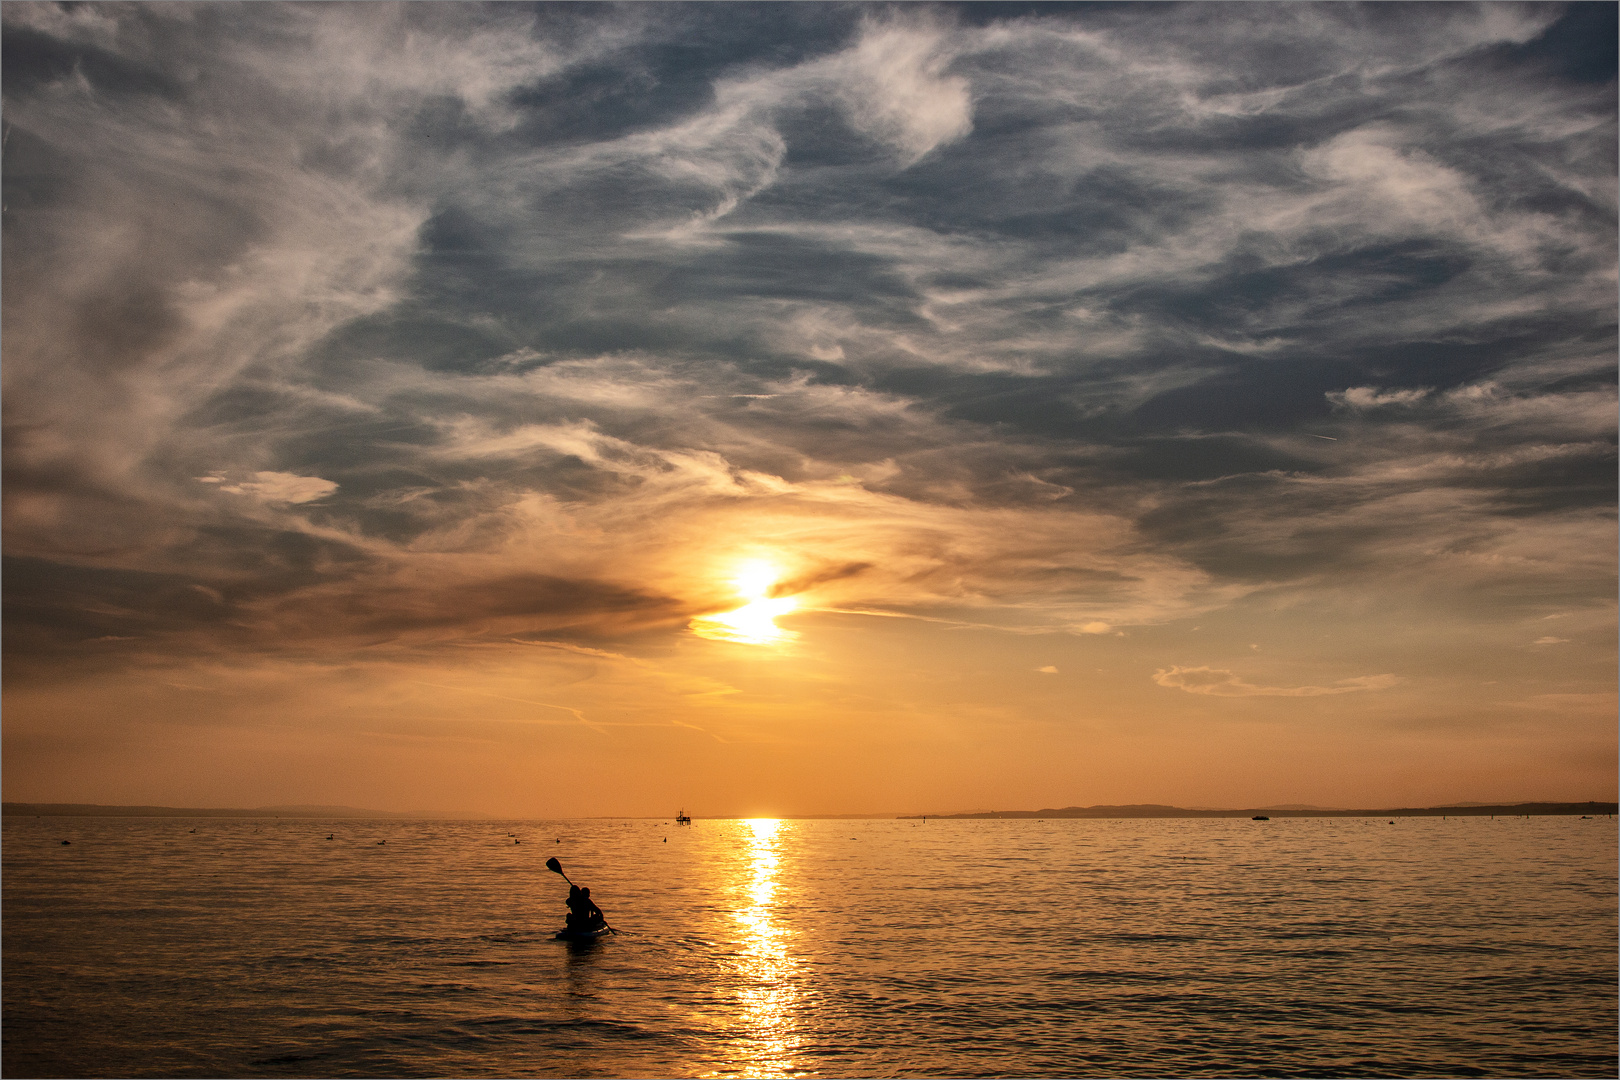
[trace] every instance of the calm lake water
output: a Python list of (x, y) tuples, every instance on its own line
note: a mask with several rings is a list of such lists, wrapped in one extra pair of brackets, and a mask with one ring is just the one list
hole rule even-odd
[[(1537, 1076), (1604, 1077), (1616, 1075), (1616, 821), (1552, 818), (1077, 821), (700, 821), (687, 828), (647, 821), (465, 822), (250, 819), (19, 818), (3, 822), (3, 1071), (6, 1076)], [(587, 947), (555, 942), (567, 886), (543, 865), (553, 855), (600, 903), (621, 935)]]

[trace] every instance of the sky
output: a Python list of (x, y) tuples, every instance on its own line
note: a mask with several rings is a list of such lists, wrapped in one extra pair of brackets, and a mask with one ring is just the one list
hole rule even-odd
[(515, 816), (927, 813), (1105, 804), (1389, 806), (1616, 798), (1616, 4), (7, 4), (3, 11), (4, 792), (6, 800), (218, 806), (325, 804)]

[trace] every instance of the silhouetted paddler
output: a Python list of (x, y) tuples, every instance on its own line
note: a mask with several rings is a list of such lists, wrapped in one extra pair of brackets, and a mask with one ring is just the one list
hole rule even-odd
[(568, 898), (566, 902), (569, 912), (566, 921), (567, 930), (582, 931), (595, 929), (605, 924), (605, 918), (599, 908), (590, 898), (589, 888), (580, 888), (571, 884)]

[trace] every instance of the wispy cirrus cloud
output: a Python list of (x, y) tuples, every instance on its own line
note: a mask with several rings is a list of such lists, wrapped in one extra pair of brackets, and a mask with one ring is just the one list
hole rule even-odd
[(1153, 679), (1160, 686), (1182, 690), (1189, 693), (1223, 697), (1318, 697), (1387, 689), (1401, 682), (1400, 677), (1390, 674), (1354, 677), (1338, 681), (1328, 686), (1271, 687), (1249, 683), (1232, 671), (1205, 666), (1193, 667), (1174, 666), (1154, 672)]

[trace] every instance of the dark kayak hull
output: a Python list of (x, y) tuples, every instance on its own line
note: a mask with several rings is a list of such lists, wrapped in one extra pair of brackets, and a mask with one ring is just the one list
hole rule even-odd
[(608, 935), (611, 930), (604, 926), (588, 930), (573, 930), (565, 929), (558, 932), (553, 936), (555, 940), (574, 942), (582, 942), (593, 941)]

